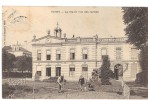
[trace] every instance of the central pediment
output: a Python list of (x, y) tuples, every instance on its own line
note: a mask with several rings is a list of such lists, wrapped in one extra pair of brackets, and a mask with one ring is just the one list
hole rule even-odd
[(36, 44), (44, 44), (49, 43), (47, 44), (52, 43), (60, 43), (65, 40), (63, 39), (65, 38), (61, 38), (53, 36), (48, 35), (37, 39), (33, 39), (33, 41), (32, 42)]

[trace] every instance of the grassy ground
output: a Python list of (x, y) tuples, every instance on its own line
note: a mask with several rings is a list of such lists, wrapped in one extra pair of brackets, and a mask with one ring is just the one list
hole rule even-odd
[[(95, 87), (95, 91), (86, 91), (88, 92), (81, 91), (79, 90), (79, 86), (77, 82), (67, 82), (64, 87), (63, 93), (58, 93), (58, 87), (57, 83), (53, 82), (38, 82), (26, 81), (26, 83), (25, 85), (17, 86), (15, 88), (11, 87), (8, 87), (8, 85), (4, 85), (6, 82), (7, 81), (3, 81), (3, 94), (3, 98), (7, 98), (5, 97), (10, 93), (8, 92), (13, 93), (15, 94), (14, 98), (21, 99), (31, 99), (35, 98), (36, 99), (120, 99), (124, 98), (122, 95), (117, 92), (122, 91), (120, 87), (121, 87), (121, 83), (117, 81), (113, 80), (110, 80), (112, 84), (113, 85), (102, 85), (98, 82), (94, 82)], [(146, 94), (148, 90), (144, 90), (136, 92), (134, 92), (138, 90), (133, 90), (132, 95), (131, 94), (130, 98), (135, 99), (147, 98), (146, 95)], [(34, 90), (35, 95), (33, 95), (33, 87), (35, 84), (35, 92)], [(145, 93), (145, 96), (141, 96), (144, 94), (142, 93)], [(140, 93), (138, 94), (136, 93)], [(141, 95), (140, 94), (141, 93)]]

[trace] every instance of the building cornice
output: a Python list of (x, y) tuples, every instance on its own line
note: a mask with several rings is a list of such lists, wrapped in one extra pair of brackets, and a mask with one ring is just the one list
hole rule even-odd
[[(61, 60), (57, 61), (33, 61), (33, 63), (59, 63), (72, 62), (87, 62), (85, 63), (90, 62), (102, 62), (102, 60), (96, 60), (98, 61), (94, 60), (66, 60), (62, 61), (64, 60)], [(121, 60), (123, 61), (119, 61), (124, 63), (127, 62), (140, 62), (137, 60)], [(112, 60), (109, 62), (118, 62), (116, 60)]]

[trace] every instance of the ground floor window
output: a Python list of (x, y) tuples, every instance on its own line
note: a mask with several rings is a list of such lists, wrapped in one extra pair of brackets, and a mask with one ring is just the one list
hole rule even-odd
[(74, 65), (70, 65), (69, 68), (69, 76), (75, 76), (75, 66)]
[(41, 71), (37, 71), (37, 75), (41, 76)]
[(47, 67), (49, 68), (46, 68), (46, 76), (51, 76), (51, 67)]
[(56, 76), (61, 76), (61, 67), (56, 67)]
[(86, 79), (88, 76), (88, 66), (86, 65), (82, 65), (82, 74)]

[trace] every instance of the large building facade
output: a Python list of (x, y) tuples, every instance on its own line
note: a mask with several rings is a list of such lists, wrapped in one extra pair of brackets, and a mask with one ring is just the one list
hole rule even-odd
[(127, 38), (122, 37), (120, 38), (101, 38), (97, 35), (92, 37), (85, 38), (79, 37), (66, 38), (66, 34), (65, 33), (63, 38), (62, 35), (62, 30), (57, 26), (54, 31), (54, 35), (52, 37), (49, 31), (46, 37), (36, 38), (36, 35), (32, 41), (32, 45), (33, 69), (32, 77), (33, 81), (35, 78), (35, 74), (39, 74), (41, 80), (56, 76), (63, 75), (66, 80), (70, 80), (73, 81), (78, 80), (79, 76), (82, 75), (87, 79), (91, 77), (93, 69), (98, 68), (100, 68), (102, 64), (102, 56), (107, 55), (108, 55), (111, 65), (110, 69), (114, 72), (115, 72), (119, 71), (115, 69), (120, 69), (122, 68), (124, 72), (123, 75), (123, 79), (126, 81), (132, 81), (136, 79), (136, 74), (140, 72), (140, 67), (138, 58), (139, 52), (135, 47), (131, 45), (126, 42)]

